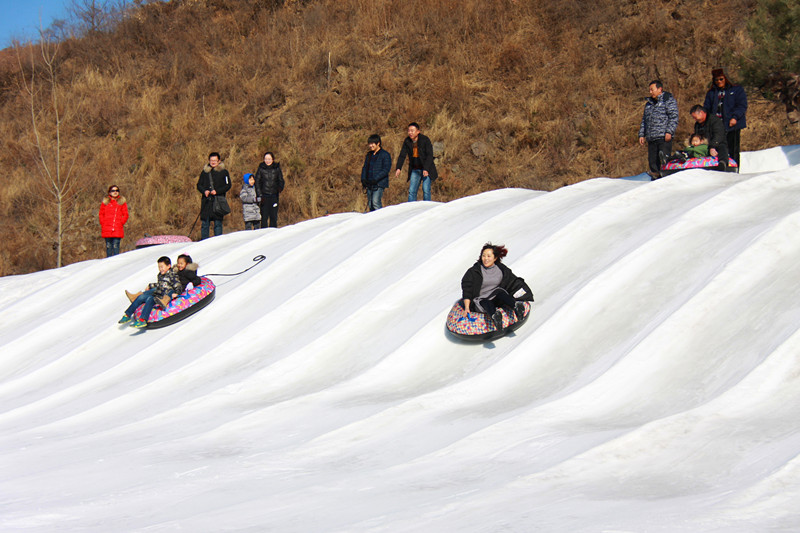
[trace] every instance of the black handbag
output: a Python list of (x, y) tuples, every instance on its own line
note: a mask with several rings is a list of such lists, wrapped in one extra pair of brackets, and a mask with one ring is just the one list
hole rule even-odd
[(225, 196), (219, 195), (214, 195), (212, 201), (212, 211), (215, 216), (221, 218), (231, 213), (230, 207)]

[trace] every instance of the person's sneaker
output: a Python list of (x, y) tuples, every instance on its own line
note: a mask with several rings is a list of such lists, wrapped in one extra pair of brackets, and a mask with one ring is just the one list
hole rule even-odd
[(522, 301), (518, 301), (515, 305), (514, 311), (516, 316), (517, 321), (521, 320), (524, 318), (525, 312), (525, 306), (523, 302)]
[(131, 319), (131, 317), (127, 315), (123, 315), (123, 317), (117, 322), (120, 324), (124, 324), (128, 323)]
[(142, 294), (142, 292), (140, 291), (136, 293), (132, 293), (126, 290), (125, 291), (126, 295), (130, 301), (131, 302), (133, 302), (136, 298)]
[(144, 328), (148, 325), (146, 321), (137, 319), (132, 322), (132, 327), (137, 328)]
[(492, 320), (494, 324), (496, 330), (498, 330), (502, 329), (503, 323), (503, 319), (502, 314), (500, 310), (496, 310), (493, 314), (492, 316)]

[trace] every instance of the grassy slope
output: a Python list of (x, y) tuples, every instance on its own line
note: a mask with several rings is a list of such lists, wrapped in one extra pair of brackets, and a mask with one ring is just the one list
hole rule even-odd
[[(254, 171), (264, 150), (274, 151), (288, 177), (280, 213), (281, 225), (328, 213), (365, 208), (358, 177), (368, 134), (378, 132), (394, 159), (409, 121), (418, 121), (431, 139), (445, 143), (433, 199), (446, 200), (499, 187), (525, 187), (549, 190), (595, 176), (622, 176), (643, 172), (647, 153), (635, 141), (648, 81), (659, 76), (680, 103), (679, 143), (690, 132), (689, 105), (702, 101), (712, 67), (731, 61), (731, 55), (749, 45), (743, 25), (755, 2), (744, 0), (693, 1), (619, 0), (608, 2), (497, 0), (322, 0), (314, 1), (238, 0), (175, 1), (147, 6), (113, 32), (62, 44), (59, 67), (66, 161), (76, 157), (77, 198), (73, 203), (65, 253), (66, 263), (104, 255), (95, 213), (109, 183), (119, 183), (132, 208), (122, 249), (128, 249), (145, 233), (187, 233), (199, 206), (195, 183), (209, 151), (220, 151), (234, 177), (234, 198), (243, 173)], [(30, 107), (18, 85), (16, 53), (7, 49), (0, 58), (0, 138), (3, 169), (0, 220), (6, 237), (0, 244), (0, 275), (54, 267), (53, 214), (31, 150)], [(741, 148), (748, 150), (800, 142), (797, 126), (789, 126), (780, 107), (749, 91), (751, 104)], [(405, 201), (405, 177), (392, 181), (384, 198), (386, 205)], [(240, 205), (233, 200), (234, 213), (226, 221), (227, 229), (243, 229)], [(478, 159), (470, 149), (474, 142), (485, 142), (489, 153)]]

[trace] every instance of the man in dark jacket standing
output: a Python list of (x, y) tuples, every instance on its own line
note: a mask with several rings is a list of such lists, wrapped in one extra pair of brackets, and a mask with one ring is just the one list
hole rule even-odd
[(712, 74), (712, 82), (711, 89), (707, 92), (703, 106), (707, 112), (721, 118), (725, 129), (729, 155), (741, 166), (740, 155), (740, 134), (742, 129), (746, 128), (747, 97), (743, 87), (731, 83), (722, 69), (713, 69)]
[(426, 202), (431, 200), (431, 184), (438, 176), (434, 161), (432, 144), (428, 137), (421, 134), (419, 126), (415, 121), (408, 125), (408, 136), (404, 141), (397, 160), (396, 169), (396, 178), (400, 176), (401, 169), (406, 158), (409, 157), (409, 172), (408, 176), (409, 186), (408, 202), (416, 201), (420, 183), (422, 183), (423, 191), (423, 198)]
[(678, 125), (678, 109), (676, 100), (671, 93), (663, 91), (663, 86), (660, 80), (654, 80), (649, 85), (650, 96), (647, 100), (645, 106), (639, 132), (639, 141), (640, 145), (648, 144), (648, 163), (650, 178), (657, 179), (660, 175), (661, 164), (659, 155), (663, 153), (665, 157), (670, 155), (672, 151), (672, 140)]
[(691, 108), (691, 115), (695, 120), (694, 133), (708, 138), (709, 154), (718, 158), (719, 163), (717, 169), (721, 171), (727, 171), (728, 161), (728, 150), (725, 129), (721, 119), (715, 115), (707, 113), (704, 107), (700, 105), (696, 105)]
[(223, 215), (214, 214), (213, 201), (216, 196), (224, 197), (231, 187), (231, 182), (229, 174), (221, 160), (219, 153), (213, 151), (208, 158), (208, 163), (200, 174), (197, 184), (197, 190), (202, 194), (200, 215), (201, 221), (201, 240), (208, 238), (210, 222), (214, 220), (214, 236), (223, 235)]
[(379, 135), (373, 134), (368, 139), (368, 146), (369, 150), (366, 154), (361, 174), (361, 182), (366, 191), (367, 197), (368, 210), (373, 211), (382, 208), (382, 196), (384, 189), (388, 187), (389, 181), (389, 173), (391, 169), (391, 158), (388, 152), (381, 147), (381, 139)]

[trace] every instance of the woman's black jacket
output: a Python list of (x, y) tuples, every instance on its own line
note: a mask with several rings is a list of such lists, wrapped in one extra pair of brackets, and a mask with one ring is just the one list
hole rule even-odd
[[(510, 268), (499, 262), (495, 263), (500, 269), (503, 275), (499, 287), (504, 289), (517, 300), (533, 301), (533, 295), (531, 290), (525, 282), (523, 278), (514, 275)], [(481, 268), (481, 261), (479, 260), (471, 267), (466, 272), (462, 278), (461, 282), (462, 290), (462, 298), (473, 300), (479, 295), (483, 279)], [(522, 289), (522, 293), (518, 292)]]
[(268, 166), (261, 161), (255, 175), (255, 183), (256, 195), (259, 197), (270, 196), (268, 195), (276, 196), (284, 190), (285, 183), (280, 165), (277, 161)]

